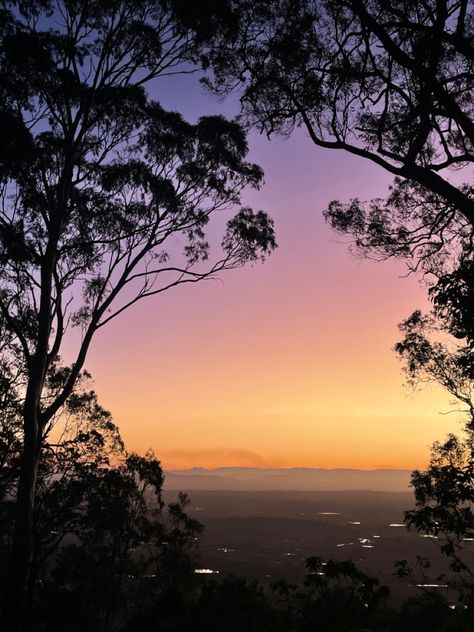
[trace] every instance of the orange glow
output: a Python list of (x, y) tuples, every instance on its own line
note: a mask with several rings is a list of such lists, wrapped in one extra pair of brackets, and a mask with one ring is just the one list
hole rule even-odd
[(320, 212), (331, 199), (368, 198), (385, 195), (390, 178), (375, 167), (338, 153), (316, 151), (305, 138), (296, 137), (287, 142), (253, 139), (254, 159), (266, 169), (266, 187), (244, 202), (269, 211), (275, 219), (279, 250), (263, 264), (228, 273), (218, 282), (179, 288), (138, 306), (100, 332), (88, 361), (102, 404), (111, 410), (130, 449), (141, 451), (151, 447), (167, 468), (226, 465), (344, 467), (372, 468), (385, 467), (410, 468), (425, 466), (430, 443), (459, 428), (460, 416), (439, 414), (451, 410), (447, 396), (436, 386), (414, 394), (404, 387), (400, 364), (391, 350), (399, 335), (396, 324), (418, 307), (427, 308), (425, 293), (415, 277), (401, 278), (406, 272), (401, 263), (377, 264), (355, 258), (323, 222)]

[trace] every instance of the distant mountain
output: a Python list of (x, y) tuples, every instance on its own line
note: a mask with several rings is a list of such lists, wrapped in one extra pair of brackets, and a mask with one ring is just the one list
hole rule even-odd
[(297, 468), (263, 468), (241, 467), (223, 467), (212, 469), (197, 467), (186, 470), (169, 470), (165, 472), (165, 489), (189, 491), (197, 490), (260, 491), (343, 491), (360, 490), (383, 491), (408, 491), (411, 471), (394, 469), (359, 470), (355, 469), (328, 469), (303, 467)]

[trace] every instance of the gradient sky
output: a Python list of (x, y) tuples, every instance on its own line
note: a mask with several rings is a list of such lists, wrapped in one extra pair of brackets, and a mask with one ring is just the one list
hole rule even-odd
[[(385, 197), (391, 178), (378, 167), (342, 153), (316, 149), (301, 130), (286, 140), (250, 135), (250, 158), (265, 169), (265, 185), (259, 192), (248, 191), (243, 202), (268, 211), (275, 220), (279, 249), (264, 263), (223, 274), (220, 280), (179, 287), (135, 306), (98, 333), (87, 363), (102, 404), (111, 410), (129, 449), (140, 451), (152, 448), (167, 468), (231, 465), (253, 466), (376, 467), (422, 468), (426, 463), (429, 444), (460, 426), (459, 414), (441, 414), (452, 410), (447, 396), (436, 386), (414, 393), (405, 387), (401, 366), (391, 349), (399, 337), (397, 324), (417, 307), (427, 307), (425, 295), (416, 277), (402, 278), (406, 271), (401, 263), (364, 261), (349, 254), (347, 244), (324, 224), (321, 213), (331, 199)], [(200, 89), (192, 78), (164, 80), (153, 89), (164, 106), (181, 111), (189, 120), (201, 114), (223, 112), (232, 116), (236, 103), (221, 104)]]

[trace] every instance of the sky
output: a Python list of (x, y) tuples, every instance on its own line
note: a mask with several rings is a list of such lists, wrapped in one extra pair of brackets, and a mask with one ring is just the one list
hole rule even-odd
[[(416, 308), (428, 308), (424, 290), (400, 262), (374, 263), (352, 255), (345, 240), (323, 223), (322, 211), (332, 199), (385, 197), (392, 178), (375, 165), (343, 153), (316, 148), (301, 129), (288, 139), (268, 139), (254, 132), (249, 135), (250, 159), (264, 167), (266, 184), (258, 191), (245, 192), (243, 203), (266, 210), (274, 219), (279, 248), (263, 263), (223, 273), (218, 280), (178, 287), (133, 307), (98, 333), (87, 361), (102, 405), (111, 411), (129, 450), (153, 449), (166, 468), (237, 466), (292, 467), (418, 468), (426, 465), (430, 443), (459, 428), (461, 418), (440, 388), (433, 386), (414, 392), (405, 387), (402, 366), (391, 349), (400, 336), (396, 325)], [(201, 89), (193, 78), (172, 78), (154, 86), (153, 93), (165, 107), (179, 110), (191, 121), (201, 114), (222, 113), (231, 116), (236, 112), (235, 100), (222, 104)]]

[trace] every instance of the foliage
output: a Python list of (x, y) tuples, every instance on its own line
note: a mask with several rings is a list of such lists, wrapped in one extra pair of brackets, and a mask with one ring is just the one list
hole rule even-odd
[[(454, 399), (455, 405), (461, 405), (461, 413), (466, 421), (461, 435), (450, 434), (443, 442), (435, 442), (432, 448), (430, 463), (425, 471), (416, 470), (412, 475), (411, 484), (414, 489), (416, 508), (406, 512), (405, 521), (408, 527), (431, 537), (450, 561), (450, 569), (455, 575), (455, 579), (445, 580), (458, 591), (460, 600), (471, 608), (474, 588), (474, 574), (464, 560), (463, 551), (474, 536), (474, 514), (472, 509), (474, 498), (474, 414), (472, 368), (472, 346), (469, 327), (462, 331), (466, 310), (462, 301), (457, 301), (458, 293), (456, 284), (445, 283), (442, 277), (443, 282), (434, 287), (435, 307), (434, 313), (428, 317), (416, 312), (400, 326), (405, 338), (394, 348), (404, 360), (408, 377), (413, 385), (422, 382), (434, 382), (440, 384)], [(447, 333), (451, 332), (463, 335), (455, 341)], [(451, 296), (456, 298), (453, 306)], [(437, 335), (439, 339), (433, 339), (433, 334)]]
[[(159, 462), (151, 452), (143, 456), (126, 453), (121, 437), (108, 412), (99, 405), (95, 392), (84, 388), (69, 398), (61, 423), (51, 430), (39, 463), (34, 517), (32, 565), (29, 577), (27, 623), (30, 630), (111, 630), (128, 620), (133, 609), (147, 612), (153, 604), (171, 595), (190, 590), (194, 582), (193, 572), (201, 524), (186, 514), (187, 497), (182, 493), (177, 501), (165, 506), (162, 499), (163, 473)], [(12, 495), (7, 493), (0, 500), (2, 523), (1, 559), (8, 548), (14, 519)], [(6, 460), (5, 469), (9, 470), (8, 478), (15, 487), (19, 474), (18, 462), (14, 450)], [(88, 376), (83, 377), (83, 387), (87, 386)], [(3, 451), (8, 452), (10, 446), (2, 444)], [(0, 565), (3, 576), (5, 563)], [(21, 443), (21, 424), (18, 439)]]
[(451, 609), (445, 599), (440, 595), (434, 592), (426, 592), (422, 597), (414, 598), (408, 600), (403, 604), (398, 618), (400, 629), (410, 632), (467, 632), (472, 628), (473, 622), (470, 612), (462, 609)]
[[(192, 572), (192, 555), (200, 525), (187, 516), (185, 496), (165, 510), (161, 497), (162, 471), (154, 456), (125, 455), (116, 428), (91, 391), (78, 392), (87, 353), (96, 331), (140, 300), (183, 283), (193, 283), (267, 255), (276, 247), (272, 221), (261, 211), (240, 208), (223, 231), (220, 255), (210, 220), (219, 211), (239, 205), (242, 188), (261, 184), (262, 170), (248, 162), (245, 132), (237, 122), (209, 116), (189, 124), (177, 112), (168, 112), (145, 90), (152, 80), (205, 67), (213, 73), (205, 82), (218, 93), (240, 90), (243, 122), (269, 134), (288, 134), (303, 125), (315, 146), (342, 150), (369, 160), (396, 176), (387, 200), (331, 202), (325, 215), (334, 228), (353, 237), (356, 248), (368, 257), (401, 257), (428, 274), (435, 311), (429, 318), (416, 311), (401, 327), (405, 337), (396, 350), (406, 360), (409, 379), (439, 381), (467, 410), (466, 436), (435, 445), (430, 468), (413, 476), (417, 507), (406, 515), (409, 526), (435, 536), (460, 576), (471, 573), (459, 556), (463, 539), (472, 535), (472, 455), (474, 420), (471, 394), (474, 203), (470, 184), (459, 184), (449, 173), (473, 163), (473, 9), (468, 1), (293, 0), (206, 2), (204, 12), (183, 1), (113, 0), (106, 2), (3, 2), (0, 8), (0, 267), (0, 489), (4, 524), (13, 524), (8, 493), (18, 492), (15, 530), (1, 531), (13, 544), (5, 605), (8, 629), (20, 631), (23, 605), (33, 629), (64, 630), (160, 629), (303, 630), (405, 629), (460, 630), (466, 621), (431, 594), (406, 604), (400, 621), (384, 608), (385, 590), (351, 563), (308, 559), (305, 586), (275, 585), (276, 609), (257, 585), (234, 579), (199, 584)], [(60, 353), (70, 327), (80, 329), (80, 342), (71, 366), (61, 366)], [(73, 420), (56, 445), (51, 439), (61, 417)], [(442, 339), (447, 331), (459, 342)], [(462, 595), (467, 602), (472, 581)]]
[(37, 594), (35, 620), (50, 621), (51, 630), (81, 630), (85, 629), (110, 630), (122, 627), (134, 611), (148, 612), (158, 600), (166, 600), (170, 594), (188, 589), (193, 579), (193, 554), (201, 525), (187, 516), (184, 510), (184, 502), (170, 506), (165, 512), (161, 499), (162, 474), (158, 462), (152, 456), (142, 457), (130, 455), (122, 466), (101, 471), (100, 476), (89, 482), (84, 510), (76, 537), (59, 550), (49, 575), (43, 580)]
[[(69, 323), (83, 330), (82, 343), (70, 374), (55, 398), (42, 407), (42, 425), (62, 406), (80, 369), (93, 333), (133, 303), (181, 283), (197, 281), (270, 252), (275, 245), (271, 221), (261, 212), (254, 215), (250, 209), (241, 210), (229, 224), (223, 238), (224, 255), (206, 269), (197, 267), (209, 258), (211, 245), (204, 234), (212, 213), (238, 203), (240, 190), (246, 185), (258, 186), (263, 174), (257, 166), (246, 162), (247, 144), (241, 127), (220, 117), (203, 117), (195, 124), (186, 123), (178, 113), (165, 111), (158, 102), (149, 98), (144, 87), (153, 77), (191, 70), (196, 51), (188, 33), (183, 33), (160, 3), (139, 1), (131, 3), (117, 2), (107, 3), (65, 3), (56, 10), (48, 4), (24, 3), (20, 12), (5, 11), (3, 18), (8, 24), (0, 43), (1, 60), (5, 95), (3, 116), (11, 118), (23, 133), (16, 133), (1, 147), (6, 165), (1, 173), (2, 197), (0, 229), (2, 270), (0, 302), (4, 328), (13, 336), (27, 373), (39, 351), (40, 333), (36, 324), (44, 321), (44, 337), (50, 348), (42, 378), (56, 358)], [(178, 235), (184, 245), (181, 254), (167, 244)], [(11, 162), (12, 151), (18, 160)]]
[[(431, 282), (446, 273), (446, 277), (462, 265), (468, 265), (472, 254), (473, 224), (459, 210), (458, 206), (447, 201), (427, 188), (397, 177), (386, 199), (374, 199), (367, 203), (355, 198), (345, 205), (339, 201), (332, 201), (324, 212), (325, 218), (336, 231), (350, 236), (354, 252), (368, 258), (379, 260), (394, 258), (405, 260), (411, 271), (421, 270)], [(468, 187), (462, 187), (466, 194), (473, 196)]]
[[(181, 602), (180, 607), (170, 611), (159, 607), (150, 617), (137, 615), (125, 628), (126, 632), (161, 630), (190, 632), (195, 631), (211, 631), (225, 629), (234, 632), (243, 632), (249, 629), (253, 632), (290, 631), (300, 632), (317, 629), (323, 632), (346, 632), (358, 630), (391, 630), (391, 613), (383, 604), (387, 592), (385, 588), (378, 586), (378, 581), (362, 573), (352, 562), (336, 562), (329, 559), (326, 565), (320, 558), (310, 558), (305, 562), (308, 573), (304, 585), (293, 585), (281, 580), (275, 583), (270, 591), (257, 583), (230, 576), (219, 581), (201, 579), (191, 599)], [(371, 603), (367, 608), (364, 604), (366, 599)], [(364, 624), (364, 628), (357, 627)]]
[(349, 0), (275, 0), (268, 2), (237, 0), (231, 3), (240, 19), (232, 34), (217, 35), (209, 52), (211, 71), (205, 83), (218, 94), (238, 93), (241, 99), (243, 120), (269, 135), (290, 135), (297, 127), (304, 127), (312, 143), (321, 148), (344, 151), (375, 163), (396, 177), (387, 199), (332, 201), (324, 214), (334, 229), (352, 237), (356, 251), (374, 258), (403, 257), (412, 268), (434, 273), (436, 277), (455, 272), (463, 261), (472, 261), (474, 202), (469, 169), (474, 159), (474, 111), (471, 96), (474, 85), (474, 50), (472, 46), (474, 19), (472, 2), (453, 0), (418, 2), (399, 0), (392, 2)]
[(364, 573), (350, 560), (342, 561), (329, 560), (325, 563), (320, 557), (311, 557), (306, 560), (307, 573), (303, 588), (288, 584), (282, 580), (273, 585), (273, 589), (283, 603), (289, 607), (296, 624), (296, 629), (304, 631), (314, 629), (316, 625), (321, 631), (369, 629), (382, 615), (388, 625), (390, 617), (384, 609), (384, 604), (389, 594), (388, 588), (380, 585), (379, 580)]
[(225, 577), (219, 582), (193, 573), (202, 526), (186, 514), (188, 498), (181, 493), (177, 501), (165, 506), (161, 496), (163, 477), (160, 465), (153, 455), (127, 455), (109, 413), (101, 409), (93, 392), (84, 389), (71, 404), (72, 413), (57, 434), (63, 438), (57, 444), (51, 435), (39, 466), (40, 478), (35, 506), (35, 544), (29, 588), (31, 592), (30, 607), (26, 621), (31, 631), (121, 630), (125, 632), (219, 630), (266, 632), (302, 632), (316, 628), (322, 632), (425, 630), (444, 632), (469, 630), (469, 610), (451, 611), (446, 601), (429, 592), (404, 604), (400, 613), (389, 606), (387, 589), (361, 570), (351, 561), (324, 561), (317, 556), (306, 560), (307, 575), (303, 585), (289, 584), (283, 579), (266, 588), (240, 578)]
[(432, 382), (440, 384), (457, 402), (464, 406), (463, 411), (467, 414), (466, 423), (472, 423), (474, 410), (472, 399), (472, 390), (473, 386), (471, 372), (472, 353), (470, 347), (465, 340), (455, 341), (448, 335), (447, 329), (435, 314), (424, 316), (418, 309), (400, 325), (400, 329), (404, 335), (404, 339), (395, 345), (395, 351), (405, 363), (405, 368), (409, 383), (414, 385), (420, 382)]
[[(443, 322), (447, 330), (457, 339), (465, 339), (467, 347), (472, 351), (474, 347), (474, 328), (472, 316), (474, 301), (474, 261), (465, 259), (450, 273), (441, 276), (430, 292), (435, 308), (435, 313)], [(474, 374), (473, 366), (465, 362), (464, 367), (466, 374), (472, 378)]]
[[(139, 301), (181, 284), (212, 278), (219, 272), (264, 258), (276, 247), (272, 221), (263, 212), (239, 207), (242, 188), (260, 186), (262, 169), (246, 160), (247, 146), (245, 132), (237, 122), (210, 115), (190, 124), (177, 112), (166, 111), (155, 97), (169, 75), (193, 72), (201, 66), (200, 47), (227, 17), (216, 3), (208, 2), (204, 18), (183, 3), (155, 0), (59, 1), (2, 2), (0, 9), (0, 121), (5, 132), (0, 139), (0, 329), (3, 333), (0, 363), (18, 378), (17, 390), (24, 442), (21, 450), (15, 527), (4, 606), (5, 626), (19, 631), (31, 562), (34, 489), (40, 455), (49, 428), (75, 389), (95, 332)], [(70, 366), (57, 369), (65, 338), (72, 327), (80, 331), (69, 340), (78, 341)], [(233, 207), (237, 211), (221, 230), (220, 246), (215, 230), (208, 234), (210, 218)], [(152, 96), (147, 90), (153, 81), (156, 88)]]

